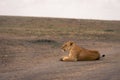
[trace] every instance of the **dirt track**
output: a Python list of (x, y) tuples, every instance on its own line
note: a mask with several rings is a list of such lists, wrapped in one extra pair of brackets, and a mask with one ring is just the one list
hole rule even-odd
[[(106, 57), (98, 61), (88, 61), (70, 62), (63, 62), (59, 61), (59, 58), (64, 55), (67, 55), (67, 53), (63, 53), (61, 52), (59, 47), (57, 47), (55, 48), (50, 42), (46, 43), (42, 43), (36, 44), (34, 39), (29, 40), (15, 39), (7, 39), (8, 37), (6, 38), (1, 38), (1, 45), (5, 44), (4, 45), (4, 49), (5, 48), (7, 47), (7, 49), (3, 51), (6, 51), (6, 55), (3, 60), (5, 60), (1, 63), (0, 74), (0, 80), (119, 80), (120, 78), (120, 64), (119, 59), (120, 61), (120, 56), (119, 52), (120, 46), (118, 42), (113, 43), (111, 42), (97, 42), (89, 41), (91, 42), (86, 41), (82, 41), (78, 44), (86, 48), (99, 50), (100, 52), (101, 53), (106, 55)], [(14, 55), (12, 56), (8, 55), (10, 54)], [(44, 50), (47, 49), (48, 47), (48, 50)], [(3, 46), (1, 47), (2, 49), (3, 47)], [(79, 42), (78, 40), (77, 43)]]

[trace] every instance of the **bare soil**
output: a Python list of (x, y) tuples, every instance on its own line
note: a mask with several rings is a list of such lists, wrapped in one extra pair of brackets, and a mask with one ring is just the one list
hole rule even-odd
[[(63, 19), (37, 18), (11, 17), (7, 17), (1, 16), (3, 17), (0, 17), (0, 29), (0, 80), (119, 80), (120, 78), (120, 26), (120, 22), (118, 21), (108, 21), (86, 20)], [(70, 40), (75, 41), (76, 43), (85, 48), (98, 50), (101, 54), (105, 54), (106, 56), (105, 57), (95, 61), (88, 61), (68, 62), (63, 62), (58, 60), (63, 56), (68, 54), (69, 53), (64, 53), (60, 50), (60, 46), (65, 42)]]

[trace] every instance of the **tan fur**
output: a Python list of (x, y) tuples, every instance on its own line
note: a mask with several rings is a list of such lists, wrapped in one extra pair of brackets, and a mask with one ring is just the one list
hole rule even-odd
[(69, 55), (65, 57), (61, 58), (61, 61), (86, 61), (93, 60), (97, 60), (101, 57), (100, 56), (99, 52), (94, 50), (90, 50), (83, 48), (80, 47), (73, 42), (71, 41), (69, 41), (64, 44), (63, 45), (61, 49), (65, 51), (68, 51), (69, 53)]

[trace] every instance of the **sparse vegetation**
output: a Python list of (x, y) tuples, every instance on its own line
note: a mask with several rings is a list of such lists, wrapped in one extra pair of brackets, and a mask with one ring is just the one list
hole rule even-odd
[[(70, 38), (85, 39), (83, 38), (90, 40), (90, 39), (93, 40), (93, 38), (97, 40), (105, 40), (107, 36), (108, 38), (109, 36), (110, 40), (114, 39), (116, 40), (120, 40), (120, 37), (116, 35), (119, 34), (120, 31), (119, 30), (120, 22), (118, 21), (109, 21), (87, 20), (68, 19), (63, 19), (41, 18), (36, 18), (18, 17), (5, 17), (1, 16), (0, 19), (0, 33), (4, 35), (5, 34), (20, 36), (28, 36), (45, 37), (62, 38), (66, 37)], [(115, 38), (110, 38), (113, 37)]]

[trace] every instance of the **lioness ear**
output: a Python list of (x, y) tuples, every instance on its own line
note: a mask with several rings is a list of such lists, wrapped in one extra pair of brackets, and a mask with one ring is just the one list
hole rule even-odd
[(74, 45), (73, 44), (73, 42), (70, 42), (70, 46)]

